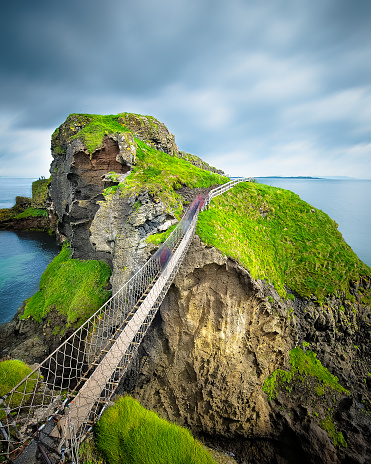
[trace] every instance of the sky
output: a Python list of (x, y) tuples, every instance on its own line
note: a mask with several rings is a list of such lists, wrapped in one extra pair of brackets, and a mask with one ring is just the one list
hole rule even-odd
[(49, 175), (51, 133), (72, 113), (114, 114), (128, 112), (154, 116), (166, 125), (174, 135), (179, 149), (197, 155), (232, 176), (346, 176), (371, 179), (371, 2), (367, 0), (145, 0), (65, 0), (58, 2), (47, 0), (20, 0), (12, 2), (3, 2), (0, 61), (0, 176), (36, 177)]

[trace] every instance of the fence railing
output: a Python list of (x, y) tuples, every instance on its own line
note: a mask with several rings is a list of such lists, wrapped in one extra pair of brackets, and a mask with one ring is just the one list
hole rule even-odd
[[(135, 275), (92, 316), (24, 379), (8, 393), (0, 398), (0, 454), (20, 463), (27, 462), (22, 458), (23, 450), (37, 447), (40, 452), (60, 463), (67, 455), (73, 463), (78, 463), (78, 445), (104, 411), (138, 348), (169, 288), (191, 243), (195, 231), (199, 210), (203, 209), (203, 199), (197, 198), (173, 231), (156, 253), (137, 271)], [(206, 205), (216, 196), (224, 192), (245, 179), (240, 178), (214, 189), (205, 200)]]
[(210, 203), (213, 198), (223, 193), (224, 193), (231, 188), (241, 182), (246, 182), (251, 181), (251, 178), (247, 178), (242, 177), (231, 180), (231, 181), (220, 186), (216, 188), (209, 192), (208, 196), (205, 200), (203, 207), (203, 209), (208, 209)]

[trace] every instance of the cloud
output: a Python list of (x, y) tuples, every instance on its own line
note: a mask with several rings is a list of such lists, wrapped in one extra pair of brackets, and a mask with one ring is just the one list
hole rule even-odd
[(287, 111), (285, 116), (290, 119), (300, 120), (305, 117), (306, 122), (326, 123), (340, 120), (347, 121), (352, 124), (366, 123), (371, 121), (371, 86), (348, 89), (316, 99), (291, 108)]
[(228, 174), (233, 176), (262, 177), (282, 175), (283, 176), (304, 176), (323, 177), (336, 175), (363, 178), (367, 179), (371, 170), (371, 143), (339, 147), (326, 151), (325, 156), (322, 147), (309, 140), (297, 140), (286, 144), (279, 144), (272, 147), (266, 146), (248, 146), (243, 150), (232, 150), (222, 153), (212, 153), (205, 158), (212, 164), (212, 160)]
[[(370, 142), (371, 116), (371, 88), (369, 82), (371, 69), (370, 2), (360, 0), (356, 6), (345, 0), (294, 2), (290, 0), (269, 0), (262, 2), (247, 0), (220, 1), (171, 0), (125, 2), (114, 0), (84, 2), (35, 0), (21, 3), (7, 2), (2, 9), (3, 21), (0, 38), (3, 44), (0, 74), (0, 94), (3, 128), (0, 134), (0, 163), (2, 173), (11, 173), (10, 154), (29, 168), (32, 176), (45, 175), (43, 164), (48, 158), (51, 132), (72, 112), (113, 114), (123, 111), (151, 114), (164, 122), (175, 135), (180, 148), (203, 157), (210, 163), (237, 172), (243, 169), (256, 175), (306, 175), (314, 169), (335, 175), (346, 170), (347, 163), (354, 176), (371, 176), (371, 168), (365, 157), (355, 153), (366, 152)], [(37, 161), (29, 163), (31, 152)]]
[(0, 118), (1, 129), (0, 134), (1, 139), (0, 160), (0, 176), (19, 177), (38, 177), (42, 175), (49, 178), (49, 167), (52, 160), (50, 148), (51, 129), (40, 130), (30, 129), (14, 129), (4, 118)]

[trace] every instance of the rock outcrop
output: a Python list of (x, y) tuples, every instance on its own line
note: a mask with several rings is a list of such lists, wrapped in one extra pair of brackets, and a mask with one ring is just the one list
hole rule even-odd
[(31, 206), (34, 208), (47, 209), (48, 205), (48, 187), (51, 179), (46, 179), (42, 177), (32, 183), (32, 199)]
[(49, 232), (54, 230), (46, 211), (46, 204), (41, 205), (44, 211), (36, 210), (32, 198), (24, 197), (16, 196), (16, 204), (11, 208), (0, 209), (0, 230), (33, 230)]
[(114, 182), (107, 182), (105, 177), (110, 171), (123, 175), (128, 173), (135, 156), (132, 150), (130, 157), (127, 156), (127, 146), (115, 137), (106, 136), (103, 141), (102, 147), (90, 155), (86, 147), (79, 138), (66, 145), (65, 153), (53, 152), (54, 159), (51, 166), (52, 178), (50, 193), (52, 204), (51, 209), (58, 219), (58, 233), (69, 240), (74, 251), (73, 258), (96, 259), (104, 259), (111, 262), (112, 258), (106, 251), (96, 251), (90, 243), (90, 226), (99, 208), (98, 201), (104, 201), (103, 192), (104, 188), (114, 184)]
[(206, 170), (217, 173), (221, 175), (225, 175), (224, 171), (221, 170), (209, 165), (209, 164), (200, 158), (196, 156), (183, 151), (180, 151), (178, 155), (179, 157), (188, 161), (195, 166), (200, 168)]
[[(139, 354), (123, 386), (146, 407), (154, 410), (167, 419), (185, 425), (208, 439), (211, 444), (220, 446), (234, 453), (240, 463), (288, 463), (302, 461), (308, 463), (349, 462), (366, 463), (371, 451), (370, 438), (371, 417), (365, 412), (364, 405), (369, 399), (368, 372), (371, 353), (368, 338), (371, 311), (359, 304), (356, 316), (349, 307), (339, 311), (344, 302), (336, 299), (323, 311), (314, 301), (304, 299), (282, 300), (272, 286), (253, 279), (246, 270), (214, 249), (205, 247), (196, 236), (181, 268), (161, 308), (155, 323), (139, 350)], [(317, 393), (310, 377), (295, 385), (291, 391), (285, 390), (269, 402), (262, 388), (265, 379), (278, 368), (289, 370), (289, 351), (303, 342), (313, 350), (328, 369), (339, 377), (341, 384), (352, 392), (350, 398), (345, 394)], [(330, 410), (346, 440), (348, 447), (335, 446), (333, 439), (319, 424)]]
[(173, 156), (178, 156), (179, 152), (178, 148), (176, 144), (174, 135), (169, 132), (165, 125), (156, 119), (150, 116), (143, 116), (130, 113), (124, 113), (118, 118), (119, 123), (125, 126), (137, 136), (141, 140), (152, 146), (158, 150), (169, 154)]
[(113, 294), (145, 263), (157, 247), (145, 242), (148, 236), (162, 230), (162, 226), (168, 221), (172, 224), (178, 221), (168, 212), (166, 206), (162, 201), (156, 200), (146, 191), (136, 196), (122, 197), (118, 189), (115, 194), (98, 201), (99, 208), (91, 224), (90, 231), (90, 243), (97, 254), (107, 253), (112, 257), (113, 274), (111, 279)]
[[(370, 307), (361, 303), (360, 293), (370, 292), (370, 281), (365, 278), (351, 284), (352, 303), (339, 293), (320, 305), (315, 298), (304, 298), (291, 294), (292, 299), (283, 300), (271, 284), (252, 278), (246, 269), (214, 248), (205, 246), (197, 235), (121, 386), (121, 392), (129, 392), (146, 407), (154, 410), (168, 420), (187, 426), (213, 446), (219, 446), (235, 455), (239, 463), (315, 464), (336, 463), (367, 464), (371, 453), (371, 435), (370, 396), (371, 380)], [(168, 204), (147, 188), (130, 190), (131, 194), (123, 194), (120, 187), (143, 154), (137, 147), (134, 136), (160, 151), (187, 159), (197, 166), (198, 159), (178, 150), (173, 136), (162, 123), (150, 117), (121, 113), (114, 122), (126, 127), (122, 132), (105, 132), (100, 144), (91, 151), (80, 134), (91, 120), (88, 115), (71, 115), (53, 135), (49, 216), (55, 219), (59, 236), (71, 243), (74, 258), (107, 260), (113, 268), (112, 285), (114, 293), (157, 249), (147, 238), (154, 233), (165, 231), (178, 220)], [(32, 320), (19, 321), (16, 317), (0, 331), (0, 349), (3, 355), (17, 356), (31, 363), (40, 361), (58, 342), (45, 320), (40, 325)], [(312, 350), (321, 362), (349, 393), (320, 388), (314, 376), (299, 376), (289, 385), (277, 383), (277, 396), (269, 398), (263, 387), (265, 382), (277, 369), (290, 370), (290, 352), (297, 347)], [(194, 188), (174, 181), (177, 196), (185, 204), (211, 188)], [(267, 204), (259, 210), (262, 217), (267, 215)], [(64, 324), (57, 314), (52, 314), (60, 326)]]
[[(55, 311), (51, 311), (40, 323), (31, 318), (20, 320), (19, 317), (24, 313), (26, 301), (20, 307), (10, 322), (0, 325), (0, 358), (20, 359), (30, 365), (41, 363), (45, 358), (57, 348), (61, 341), (60, 336), (53, 333), (54, 326), (65, 327), (67, 323), (67, 318), (59, 314)], [(70, 327), (65, 332), (65, 337), (69, 336), (74, 329)]]

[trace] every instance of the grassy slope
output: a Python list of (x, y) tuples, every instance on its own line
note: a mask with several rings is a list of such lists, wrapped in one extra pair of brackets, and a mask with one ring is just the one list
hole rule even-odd
[(13, 217), (16, 219), (32, 217), (48, 217), (48, 212), (46, 211), (48, 210), (30, 207), (29, 208)]
[(111, 270), (108, 264), (102, 261), (91, 260), (87, 261), (83, 261), (76, 259), (71, 259), (71, 250), (66, 246), (64, 246), (58, 256), (51, 262), (42, 276), (40, 282), (40, 290), (31, 297), (27, 302), (26, 307), (21, 319), (31, 317), (40, 322), (49, 311), (54, 308), (61, 314), (67, 317), (67, 321), (68, 325), (74, 324), (78, 326), (94, 313), (108, 298), (111, 293), (103, 288), (108, 285), (108, 280), (111, 274)]
[(285, 285), (298, 294), (307, 297), (314, 295), (321, 301), (326, 296), (341, 290), (348, 294), (350, 280), (358, 281), (361, 276), (371, 276), (371, 269), (360, 260), (345, 242), (337, 228), (337, 224), (321, 211), (314, 208), (289, 191), (255, 183), (241, 183), (226, 193), (214, 199), (209, 210), (200, 214), (197, 231), (202, 241), (217, 248), (240, 262), (245, 268), (249, 269), (254, 278), (270, 280), (282, 297), (286, 296)]
[(125, 183), (119, 185), (123, 195), (134, 195), (147, 188), (149, 193), (165, 202), (174, 212), (179, 214), (182, 210), (181, 197), (174, 190), (179, 188), (183, 185), (193, 188), (206, 188), (218, 184), (222, 184), (229, 181), (229, 179), (218, 174), (203, 170), (194, 166), (189, 162), (180, 158), (166, 154), (149, 146), (136, 138), (137, 150), (137, 163), (132, 172), (125, 180)]
[(97, 447), (105, 457), (107, 462), (111, 464), (165, 464), (169, 463), (176, 464), (213, 464), (214, 461), (207, 451), (193, 438), (189, 431), (179, 426), (170, 423), (162, 419), (156, 414), (143, 408), (137, 401), (127, 396), (118, 400), (115, 405), (105, 412), (97, 425)]

